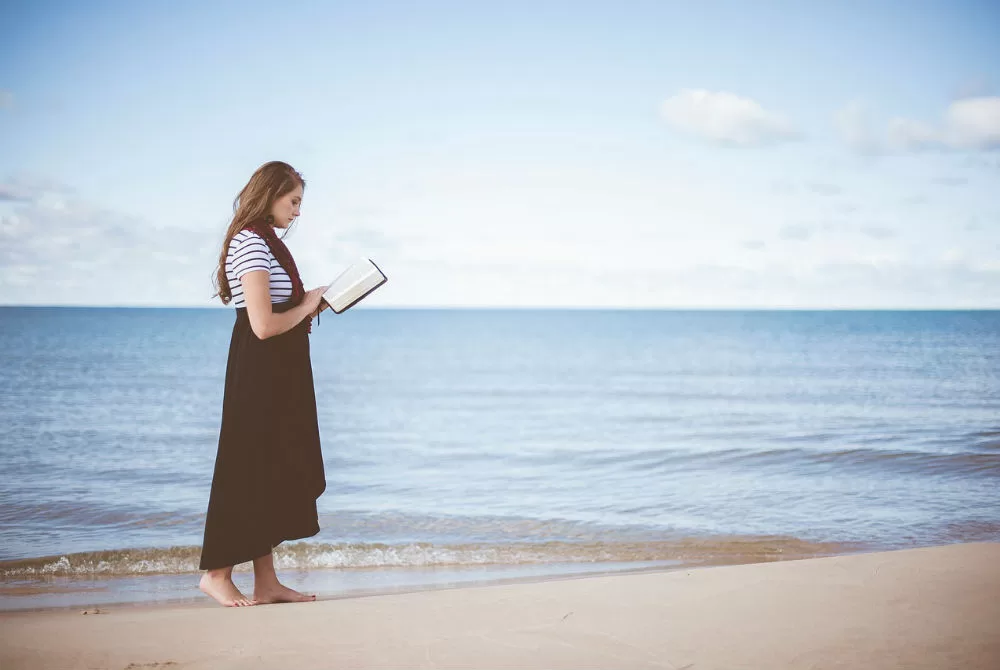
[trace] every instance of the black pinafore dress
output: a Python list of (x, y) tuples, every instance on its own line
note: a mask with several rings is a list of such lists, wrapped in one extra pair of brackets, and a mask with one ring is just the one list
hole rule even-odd
[[(246, 308), (237, 306), (228, 357), (220, 434), (208, 507), (199, 570), (207, 570), (236, 565), (265, 555), (283, 541), (315, 536), (319, 531), (316, 499), (325, 491), (326, 481), (321, 448), (306, 318), (287, 332), (262, 340), (252, 332)], [(292, 301), (271, 304), (273, 312), (283, 312), (293, 307)]]

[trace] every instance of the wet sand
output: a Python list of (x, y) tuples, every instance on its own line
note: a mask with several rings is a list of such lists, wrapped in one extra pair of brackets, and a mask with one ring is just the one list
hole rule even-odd
[(1000, 543), (965, 543), (922, 548), (741, 565), (566, 578), (526, 583), (478, 586), (361, 597), (328, 598), (309, 603), (230, 608), (199, 605), (109, 606), (84, 616), (81, 610), (0, 613), (0, 668), (316, 668), (349, 667), (466, 668), (477, 667), (758, 669), (793, 668), (1000, 668)]

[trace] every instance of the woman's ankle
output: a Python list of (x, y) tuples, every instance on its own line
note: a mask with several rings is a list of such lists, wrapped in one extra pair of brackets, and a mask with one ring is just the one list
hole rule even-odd
[(219, 569), (212, 569), (204, 572), (205, 577), (211, 580), (231, 580), (231, 569), (227, 568), (223, 568)]
[(258, 590), (272, 588), (276, 588), (281, 586), (280, 582), (276, 574), (272, 572), (269, 574), (265, 573), (259, 574), (255, 573), (254, 578), (254, 588)]

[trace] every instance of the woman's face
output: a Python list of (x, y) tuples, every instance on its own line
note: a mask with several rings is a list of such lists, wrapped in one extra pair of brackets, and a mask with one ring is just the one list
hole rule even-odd
[(288, 228), (296, 217), (300, 214), (300, 208), (303, 192), (302, 186), (298, 185), (293, 190), (276, 200), (272, 207), (271, 213), (274, 218), (274, 227), (283, 229)]

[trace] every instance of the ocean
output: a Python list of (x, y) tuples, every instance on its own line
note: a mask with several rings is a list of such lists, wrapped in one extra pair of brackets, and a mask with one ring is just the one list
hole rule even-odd
[[(284, 582), (329, 597), (587, 574), (801, 558), (969, 541), (1000, 541), (1000, 311), (815, 311), (484, 309), (358, 309), (337, 315), (327, 311), (309, 335), (328, 488), (319, 501), (320, 535), (276, 548), (274, 561)], [(219, 432), (226, 360), (234, 316), (232, 309), (0, 307), (0, 460), (0, 610), (197, 600), (198, 560)], [(233, 573), (239, 587), (253, 583), (250, 563)]]

